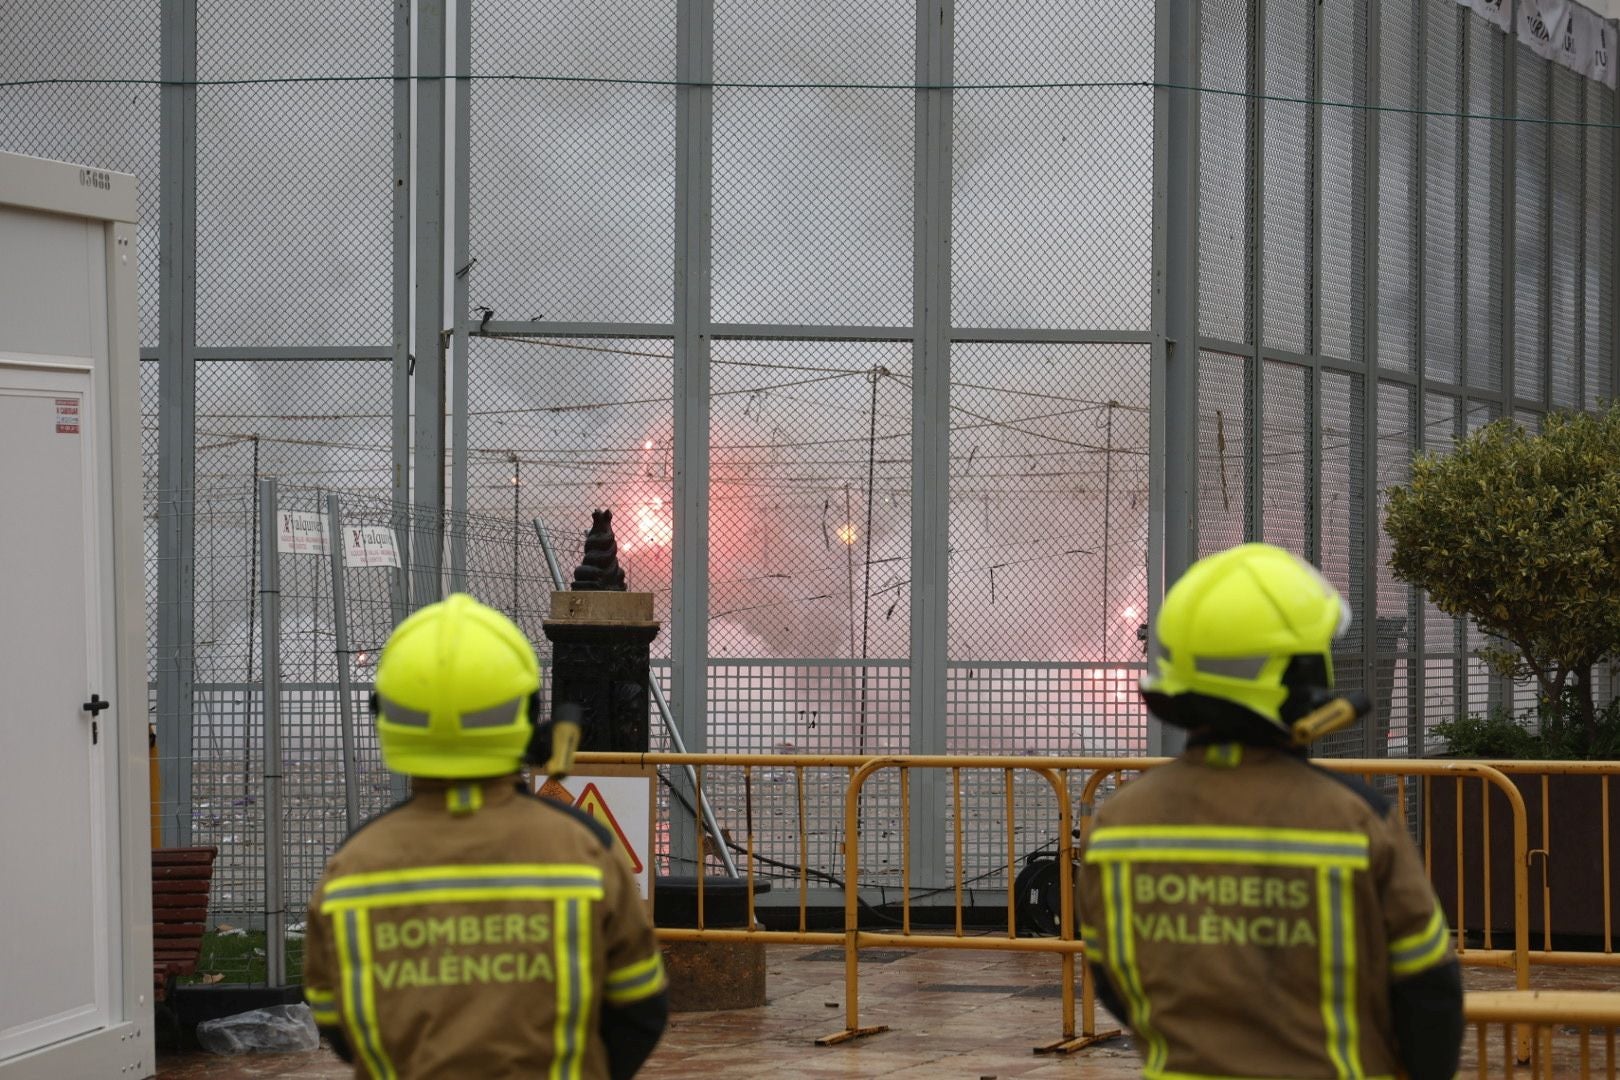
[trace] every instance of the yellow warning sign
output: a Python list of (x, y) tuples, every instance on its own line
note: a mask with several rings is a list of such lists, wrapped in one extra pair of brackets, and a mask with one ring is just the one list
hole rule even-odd
[[(587, 783), (583, 791), (573, 804), (578, 809), (593, 817), (615, 835), (628, 857), (634, 872), (638, 874), (643, 871), (643, 865), (637, 853), (612, 813), (595, 783)], [(548, 787), (555, 781), (548, 781)]]

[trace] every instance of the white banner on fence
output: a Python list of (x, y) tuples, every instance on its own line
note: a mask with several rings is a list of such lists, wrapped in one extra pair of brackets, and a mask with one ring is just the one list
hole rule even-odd
[(1519, 0), (1518, 10), (1519, 16), (1518, 37), (1532, 52), (1544, 59), (1563, 61), (1563, 46), (1572, 5), (1566, 0)]
[(1506, 32), (1512, 31), (1512, 9), (1510, 0), (1461, 0), (1462, 3), (1484, 19)]
[(327, 555), (330, 551), (328, 536), (328, 518), (323, 514), (298, 511), (279, 511), (278, 552), (285, 554), (308, 554)]
[(353, 567), (384, 566), (397, 568), (401, 566), (394, 532), (390, 527), (369, 525), (365, 526), (345, 526), (345, 565)]
[(1592, 21), (1588, 39), (1592, 42), (1589, 67), (1585, 73), (1588, 77), (1603, 84), (1611, 90), (1616, 88), (1615, 48), (1617, 43), (1617, 27), (1608, 21), (1588, 12), (1587, 17)]
[[(1615, 58), (1616, 25), (1572, 0), (1518, 0), (1517, 38), (1536, 55), (1559, 64), (1612, 88), (1616, 86)], [(1458, 0), (1461, 4), (1504, 31), (1513, 30), (1510, 0)]]

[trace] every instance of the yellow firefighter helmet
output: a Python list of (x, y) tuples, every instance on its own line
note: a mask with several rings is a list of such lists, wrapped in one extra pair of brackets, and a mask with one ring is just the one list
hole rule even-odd
[(1185, 705), (1202, 697), (1238, 706), (1289, 733), (1294, 722), (1322, 703), (1333, 684), (1331, 644), (1350, 627), (1351, 608), (1317, 569), (1290, 552), (1269, 544), (1249, 543), (1207, 557), (1194, 564), (1167, 593), (1156, 621), (1157, 652), (1141, 690), (1161, 718), (1190, 727)]
[(383, 761), (391, 770), (415, 776), (450, 779), (493, 777), (517, 771), (523, 762), (537, 719), (540, 670), (534, 650), (522, 631), (506, 616), (464, 594), (456, 594), (413, 613), (396, 628), (380, 654), (376, 677), (376, 722)]

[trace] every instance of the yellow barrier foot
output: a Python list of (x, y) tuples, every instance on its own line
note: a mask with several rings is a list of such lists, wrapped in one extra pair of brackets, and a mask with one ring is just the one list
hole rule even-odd
[(815, 1045), (822, 1046), (831, 1046), (863, 1037), (889, 1031), (889, 1025), (872, 1026), (847, 1029), (815, 1040)]
[(1069, 1054), (1118, 1037), (1124, 1034), (1123, 1029), (1115, 1029), (1090, 1035), (1083, 1035), (1062, 1039), (1053, 1043), (1035, 1047), (1032, 1052), (1037, 1055), (1052, 1054)]

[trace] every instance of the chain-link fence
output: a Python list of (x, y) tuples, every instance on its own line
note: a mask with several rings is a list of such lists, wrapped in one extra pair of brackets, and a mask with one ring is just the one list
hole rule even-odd
[[(1222, 0), (1117, 6), (1102, 23), (1057, 0), (858, 3), (787, 12), (748, 0), (646, 3), (490, 0), (368, 9), (303, 1), (268, 23), (239, 5), (150, 0), (113, 9), (25, 3), (0, 6), (0, 147), (130, 169), (140, 178), (142, 390), (154, 714), (165, 756), (164, 836), (221, 845), (216, 909), (263, 930), (263, 543), (255, 484), (273, 476), (285, 508), (318, 515), (335, 492), (345, 522), (394, 534), (403, 566), (344, 567), (347, 648), (340, 647), (329, 556), (280, 556), (286, 894), (295, 900), (347, 823), (349, 795), (331, 768), (347, 656), (361, 811), (396, 790), (377, 765), (361, 706), (375, 651), (399, 617), (445, 587), (463, 587), (510, 612), (539, 645), (551, 582), (538, 548), (537, 521), (571, 571), (591, 508), (612, 507), (630, 585), (656, 596), (655, 671), (689, 743), (718, 751), (1125, 754), (1156, 746), (1135, 691), (1150, 612), (1180, 561), (1252, 538), (1278, 542), (1318, 562), (1358, 615), (1334, 657), (1339, 684), (1371, 691), (1375, 719), (1326, 743), (1331, 754), (1423, 754), (1434, 723), (1461, 713), (1534, 706), (1534, 689), (1489, 674), (1478, 629), (1446, 616), (1391, 574), (1382, 508), (1413, 460), (1500, 416), (1536, 428), (1549, 410), (1596, 407), (1616, 392), (1616, 101), (1606, 70), (1576, 70), (1507, 27), (1451, 0)], [(919, 889), (946, 884), (957, 861), (980, 888), (1003, 888), (1004, 795), (991, 777), (964, 790), (961, 851), (951, 802), (937, 786), (911, 793)], [(900, 861), (897, 786), (868, 788), (862, 860), (881, 886)], [(811, 782), (805, 836), (814, 869), (837, 872), (841, 779), (830, 773)], [(1032, 851), (1057, 828), (1042, 791), (1017, 790), (1017, 819)], [(791, 774), (756, 786), (760, 806), (797, 812)], [(761, 853), (796, 867), (800, 836), (783, 829), (759, 838)], [(710, 796), (731, 828), (745, 794), (718, 777)], [(676, 834), (664, 866), (692, 865)]]

